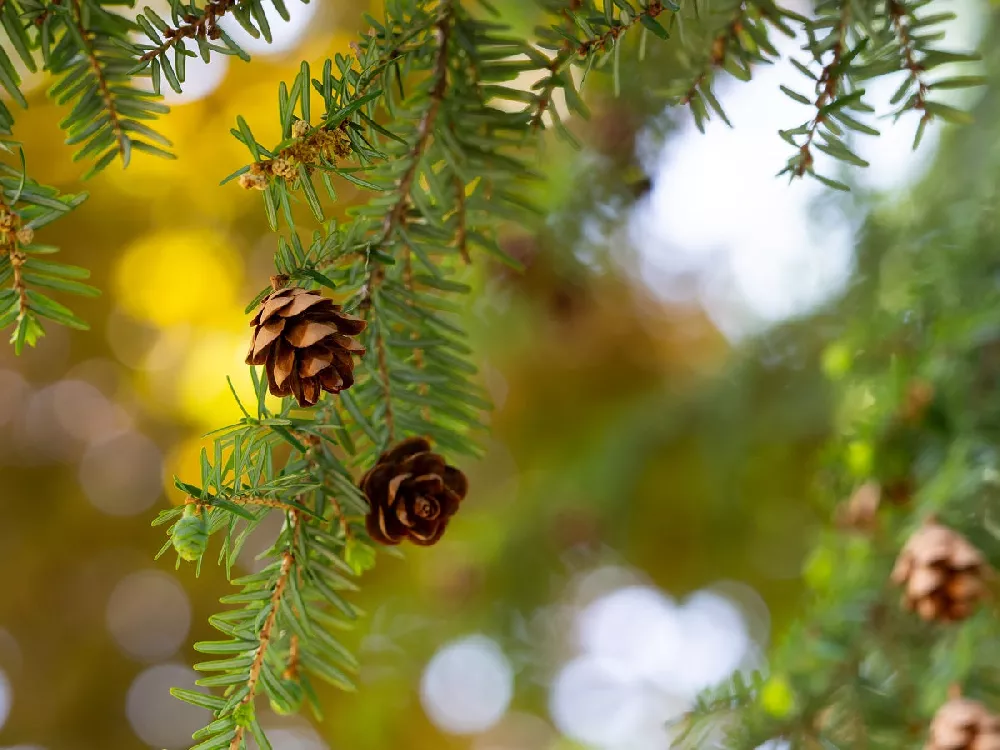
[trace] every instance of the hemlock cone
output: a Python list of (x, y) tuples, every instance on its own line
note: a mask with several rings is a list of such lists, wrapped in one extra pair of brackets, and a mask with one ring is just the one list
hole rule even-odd
[(980, 703), (964, 698), (953, 698), (943, 705), (934, 716), (925, 750), (1000, 750), (1000, 717), (990, 712)]
[(354, 384), (352, 355), (363, 355), (366, 349), (353, 338), (365, 329), (367, 322), (340, 312), (341, 308), (318, 292), (294, 287), (281, 288), (282, 279), (275, 280), (275, 290), (264, 299), (251, 321), (254, 332), (246, 363), (252, 365), (265, 365), (270, 394), (279, 397), (293, 395), (301, 407), (313, 406), (318, 400), (321, 392), (338, 393)]
[(893, 582), (904, 587), (903, 605), (908, 609), (914, 610), (925, 620), (955, 621), (964, 619), (971, 614), (977, 602), (985, 596), (984, 577), (989, 573), (981, 553), (962, 535), (934, 521), (928, 521), (910, 537), (900, 554), (892, 573)]
[(366, 518), (366, 527), (371, 538), (383, 544), (396, 545), (406, 538), (418, 545), (432, 545), (440, 539), (450, 519), (457, 511), (467, 492), (468, 486), (466, 477), (460, 470), (447, 465), (441, 456), (431, 452), (431, 446), (426, 439), (417, 437), (405, 440), (381, 456), (373, 467), (363, 478), (360, 485), (370, 505), (370, 510)]

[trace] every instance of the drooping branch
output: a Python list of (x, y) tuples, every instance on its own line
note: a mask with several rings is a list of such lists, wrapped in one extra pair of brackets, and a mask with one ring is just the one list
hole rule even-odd
[(811, 168), (814, 161), (811, 148), (820, 127), (829, 118), (825, 108), (836, 98), (841, 85), (843, 73), (841, 65), (846, 49), (846, 38), (851, 16), (851, 3), (843, 3), (835, 33), (839, 36), (832, 46), (832, 58), (823, 68), (816, 85), (817, 95), (814, 105), (816, 113), (809, 125), (803, 142), (799, 147), (799, 160), (792, 174), (797, 177), (801, 177)]
[(395, 229), (404, 222), (405, 213), (410, 203), (410, 190), (419, 171), (421, 160), (431, 140), (434, 127), (447, 87), (448, 71), (449, 40), (451, 29), (451, 0), (443, 0), (439, 18), (434, 28), (434, 33), (437, 44), (437, 53), (433, 70), (434, 84), (429, 95), (429, 103), (418, 125), (415, 138), (408, 157), (408, 166), (399, 180), (397, 188), (398, 198), (383, 221), (381, 244), (389, 240)]
[(131, 149), (131, 144), (122, 127), (122, 117), (118, 108), (116, 97), (109, 84), (104, 67), (98, 56), (94, 41), (93, 33), (86, 27), (82, 10), (80, 4), (80, 0), (72, 0), (73, 16), (73, 23), (84, 46), (83, 50), (95, 79), (111, 127), (113, 132), (118, 151), (126, 167), (128, 163)]
[[(452, 0), (442, 0), (437, 21), (433, 27), (437, 48), (432, 74), (434, 82), (429, 94), (429, 102), (417, 126), (413, 141), (406, 158), (407, 165), (395, 188), (397, 197), (381, 224), (381, 234), (376, 245), (383, 245), (390, 242), (397, 229), (404, 225), (407, 211), (411, 201), (410, 194), (419, 171), (422, 159), (431, 142), (438, 115), (447, 90), (448, 76), (449, 47), (452, 17)], [(377, 335), (377, 363), (383, 389), (387, 435), (390, 443), (395, 440), (395, 424), (386, 341), (386, 331), (380, 326)], [(385, 279), (385, 269), (381, 263), (374, 262), (369, 258), (369, 274), (365, 292), (368, 299)]]
[(911, 30), (908, 11), (904, 5), (896, 0), (890, 0), (887, 8), (890, 19), (899, 44), (903, 65), (908, 74), (911, 81), (917, 86), (917, 90), (913, 97), (913, 102), (910, 108), (921, 111), (923, 120), (926, 121), (932, 118), (926, 107), (929, 87), (924, 77), (924, 68), (916, 58), (916, 43)]
[[(257, 649), (251, 664), (246, 684), (247, 693), (240, 703), (244, 705), (252, 704), (255, 699), (267, 651), (273, 639), (273, 632), (286, 586), (292, 573), (295, 559), (294, 551), (299, 530), (299, 520), (296, 512), (292, 510), (288, 516), (293, 527), (292, 541), (283, 554), (281, 566), (269, 602), (270, 610), (259, 632)], [(229, 746), (230, 750), (240, 750), (243, 744), (246, 727), (241, 723), (237, 727)]]
[(713, 72), (725, 63), (727, 49), (732, 42), (737, 39), (743, 28), (743, 15), (745, 11), (745, 5), (741, 3), (734, 17), (712, 40), (710, 47), (708, 60), (696, 76), (687, 91), (681, 99), (680, 104), (685, 106), (689, 104), (696, 95), (698, 90)]

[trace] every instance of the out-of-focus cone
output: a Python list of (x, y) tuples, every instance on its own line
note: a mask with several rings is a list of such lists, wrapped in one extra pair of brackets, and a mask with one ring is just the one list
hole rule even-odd
[(929, 736), (924, 750), (1000, 750), (1000, 717), (992, 713), (979, 702), (956, 696), (941, 706), (931, 722)]
[(916, 611), (924, 620), (952, 621), (963, 620), (971, 614), (975, 606), (986, 594), (985, 579), (990, 573), (980, 552), (965, 537), (933, 520), (929, 520), (911, 536), (901, 552), (892, 573), (892, 581), (904, 589), (903, 604), (908, 610)]

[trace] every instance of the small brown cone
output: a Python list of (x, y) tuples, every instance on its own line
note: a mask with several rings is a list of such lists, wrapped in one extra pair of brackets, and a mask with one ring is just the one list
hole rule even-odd
[(364, 355), (365, 349), (353, 338), (366, 328), (366, 321), (341, 313), (340, 307), (317, 292), (294, 287), (282, 288), (284, 278), (276, 277), (272, 281), (275, 290), (264, 299), (251, 321), (254, 332), (246, 361), (250, 365), (264, 365), (271, 395), (280, 397), (293, 395), (302, 407), (312, 406), (318, 401), (322, 391), (337, 393), (353, 385), (354, 355)]
[(862, 532), (871, 532), (877, 525), (877, 513), (881, 499), (881, 488), (877, 481), (868, 481), (855, 490), (850, 499), (843, 503), (837, 508), (836, 517), (837, 524), (843, 529)]
[(395, 545), (406, 539), (423, 546), (432, 545), (440, 539), (450, 519), (457, 511), (468, 490), (467, 479), (461, 471), (447, 464), (441, 456), (431, 452), (430, 442), (420, 437), (412, 437), (403, 441), (381, 455), (372, 469), (367, 472), (360, 482), (360, 487), (368, 501), (370, 509), (366, 518), (366, 529), (373, 540), (385, 545)]
[(925, 620), (951, 621), (963, 620), (973, 613), (976, 604), (986, 595), (985, 579), (990, 573), (981, 554), (964, 536), (930, 519), (910, 537), (900, 554), (892, 572), (892, 581), (904, 589), (903, 604), (907, 609), (915, 611)]
[(1000, 719), (980, 703), (963, 697), (953, 697), (940, 707), (931, 722), (928, 740), (924, 750), (1000, 750)]

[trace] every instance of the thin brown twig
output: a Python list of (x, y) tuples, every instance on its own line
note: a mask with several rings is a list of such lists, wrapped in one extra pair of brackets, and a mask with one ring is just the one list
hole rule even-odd
[(128, 152), (128, 140), (121, 125), (120, 118), (115, 99), (109, 87), (105, 73), (92, 42), (93, 36), (83, 23), (83, 17), (79, 0), (73, 0), (72, 5), (75, 24), (79, 33), (85, 44), (84, 52), (90, 64), (91, 69), (97, 81), (98, 89), (105, 106), (108, 116), (118, 147), (119, 153), (124, 157)]
[(61, 5), (60, 0), (52, 0), (52, 2), (48, 3), (39, 15), (34, 18), (33, 23), (39, 27), (43, 26), (48, 17), (52, 14), (54, 8)]
[(18, 320), (28, 313), (29, 303), (22, 268), (26, 261), (26, 255), (20, 246), (19, 230), (20, 226), (20, 216), (5, 202), (2, 189), (0, 189), (0, 246), (8, 255), (13, 272), (12, 287), (18, 298)]
[(298, 675), (299, 661), (299, 639), (298, 635), (293, 633), (290, 638), (288, 662), (286, 667), (282, 674), (283, 679), (290, 680), (296, 679)]
[(463, 260), (467, 265), (471, 264), (471, 259), (467, 245), (466, 189), (465, 182), (456, 175), (454, 179), (454, 183), (456, 191), (456, 199), (457, 203), (456, 214), (458, 224), (455, 243), (459, 253)]
[[(297, 512), (291, 511), (291, 521), (294, 530), (292, 542), (283, 554), (281, 567), (270, 600), (271, 609), (261, 628), (258, 640), (258, 645), (246, 684), (249, 691), (240, 703), (249, 704), (254, 700), (264, 663), (265, 656), (272, 639), (272, 634), (280, 608), (281, 598), (287, 585), (295, 559), (293, 551), (299, 528)], [(239, 750), (244, 740), (245, 727), (240, 724), (229, 746), (230, 750)]]
[[(410, 192), (419, 171), (421, 160), (431, 140), (435, 123), (446, 92), (448, 79), (449, 44), (451, 29), (451, 0), (441, 0), (439, 17), (434, 26), (437, 48), (433, 72), (434, 84), (429, 96), (429, 103), (417, 126), (415, 139), (407, 157), (408, 164), (397, 184), (396, 190), (398, 197), (383, 221), (381, 235), (376, 244), (382, 245), (389, 241), (396, 229), (404, 224), (410, 200)], [(382, 378), (386, 408), (385, 418), (390, 442), (394, 440), (395, 427), (384, 331), (380, 329), (377, 338), (377, 356), (379, 372)], [(362, 304), (369, 302), (374, 289), (384, 281), (385, 271), (381, 263), (375, 263), (370, 270), (365, 292), (367, 297)]]
[(383, 388), (386, 407), (385, 414), (385, 418), (388, 435), (388, 439), (391, 444), (395, 439), (395, 427), (391, 393), (391, 389), (385, 341), (385, 336), (384, 331), (380, 329), (377, 338), (377, 350), (378, 366), (381, 377), (383, 381)]
[(713, 70), (721, 66), (725, 61), (727, 48), (731, 41), (736, 40), (743, 27), (743, 15), (745, 11), (743, 4), (741, 4), (734, 19), (721, 30), (713, 40), (710, 50), (710, 56), (707, 63), (694, 80), (688, 90), (680, 101), (680, 105), (688, 105), (697, 93), (698, 88), (704, 83)]
[(908, 13), (904, 5), (894, 0), (889, 0), (888, 11), (892, 24), (898, 38), (904, 65), (910, 75), (911, 80), (917, 84), (918, 88), (912, 108), (923, 111), (923, 120), (929, 120), (931, 115), (926, 111), (927, 97), (929, 88), (923, 76), (925, 69), (915, 58), (915, 43), (909, 25), (904, 20)]
[(840, 83), (841, 73), (838, 69), (845, 51), (847, 30), (850, 22), (851, 4), (844, 2), (837, 28), (838, 38), (831, 50), (833, 55), (829, 63), (824, 66), (817, 84), (818, 95), (814, 105), (817, 111), (815, 116), (809, 125), (805, 140), (799, 148), (800, 156), (794, 172), (794, 176), (801, 177), (811, 168), (813, 161), (811, 147), (820, 126), (828, 117), (823, 111), (827, 104), (836, 97)]
[(231, 502), (239, 504), (252, 505), (256, 505), (280, 509), (292, 512), (298, 512), (298, 509), (287, 503), (275, 499), (253, 496), (235, 496), (235, 497), (226, 498)]
[[(536, 103), (537, 108), (530, 118), (530, 127), (533, 133), (542, 126), (543, 117), (550, 107), (555, 89), (559, 87), (559, 73), (568, 62), (575, 57), (585, 58), (598, 49), (605, 50), (623, 34), (647, 17), (653, 19), (660, 15), (664, 10), (661, 0), (650, 0), (649, 4), (629, 21), (611, 26), (607, 31), (595, 37), (586, 40), (575, 46), (567, 40), (558, 54), (552, 59), (547, 67), (549, 75), (539, 93)], [(565, 18), (572, 23), (572, 17), (568, 11), (563, 11)]]
[(448, 77), (448, 64), (450, 29), (450, 0), (443, 0), (441, 14), (434, 28), (438, 47), (433, 74), (435, 82), (429, 96), (429, 103), (418, 125), (414, 142), (409, 154), (409, 165), (399, 180), (397, 187), (398, 199), (384, 219), (382, 227), (382, 239), (380, 244), (386, 242), (391, 236), (395, 228), (403, 224), (406, 211), (410, 201), (410, 191), (418, 173), (421, 159), (431, 139), (435, 122), (445, 95)]
[(218, 30), (218, 19), (230, 11), (236, 4), (236, 0), (210, 0), (204, 9), (200, 17), (193, 14), (186, 15), (183, 19), (185, 23), (175, 28), (168, 28), (162, 32), (165, 41), (153, 49), (146, 52), (138, 59), (142, 62), (147, 62), (163, 54), (187, 37), (193, 39), (207, 37), (211, 39), (217, 38)]
[[(413, 276), (412, 259), (410, 250), (408, 247), (404, 249), (404, 283), (407, 289), (413, 291), (415, 283)], [(414, 362), (418, 370), (424, 368), (424, 353), (422, 349), (418, 347), (414, 349)], [(421, 410), (422, 415), (425, 421), (430, 421), (430, 410), (428, 406), (424, 405)], [(428, 393), (428, 387), (426, 383), (419, 383), (417, 392), (424, 396)], [(412, 341), (417, 339), (418, 335), (416, 331), (412, 331), (410, 335)], [(413, 300), (408, 300), (409, 305), (413, 306)]]

